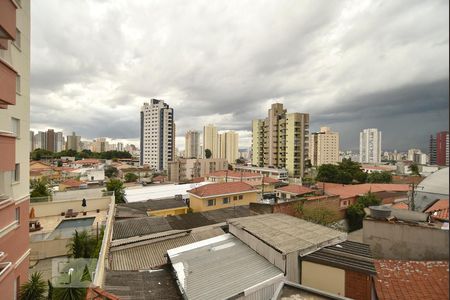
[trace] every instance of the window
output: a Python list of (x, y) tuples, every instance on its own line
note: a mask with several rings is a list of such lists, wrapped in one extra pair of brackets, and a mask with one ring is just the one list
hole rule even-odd
[(21, 49), (21, 34), (20, 30), (16, 28), (16, 38), (14, 42), (12, 43), (19, 49)]
[(243, 199), (243, 195), (239, 195), (239, 200), (242, 200)]
[(21, 79), (19, 74), (17, 74), (16, 77), (16, 93), (20, 94), (21, 92)]
[(223, 198), (223, 204), (226, 204), (230, 203), (230, 199), (228, 197), (224, 197), (226, 198)]
[(234, 196), (233, 199), (234, 201), (238, 200), (238, 196)]
[(12, 130), (11, 130), (15, 135), (18, 139), (20, 136), (20, 120), (16, 118), (11, 118), (11, 124)]
[(16, 207), (18, 208), (15, 208), (15, 219), (20, 225), (20, 207)]
[(20, 164), (16, 163), (15, 165), (14, 176), (14, 181), (16, 182), (20, 181)]
[(214, 199), (210, 199), (212, 200), (208, 200), (207, 205), (208, 206), (215, 206), (216, 202), (216, 200)]

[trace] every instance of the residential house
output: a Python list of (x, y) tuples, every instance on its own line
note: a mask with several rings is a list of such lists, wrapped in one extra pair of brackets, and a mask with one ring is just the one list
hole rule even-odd
[(226, 182), (222, 183), (214, 183), (201, 186), (188, 191), (189, 197), (189, 207), (195, 212), (212, 210), (229, 207), (233, 207), (243, 205), (249, 205), (249, 203), (257, 201), (257, 189), (245, 182)]
[(278, 199), (282, 201), (288, 201), (300, 198), (300, 197), (304, 197), (311, 196), (315, 194), (315, 191), (307, 187), (296, 184), (290, 184), (290, 185), (279, 187), (274, 190)]

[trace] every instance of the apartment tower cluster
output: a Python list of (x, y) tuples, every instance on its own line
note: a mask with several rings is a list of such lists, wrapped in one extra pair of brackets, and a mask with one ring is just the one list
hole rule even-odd
[(309, 150), (309, 114), (305, 113), (288, 113), (281, 103), (274, 103), (268, 111), (268, 117), (264, 119), (253, 120), (252, 125), (252, 131), (253, 135), (252, 144), (252, 151), (253, 155), (252, 160), (252, 165), (282, 168), (287, 169), (289, 177), (304, 177), (306, 169), (305, 165), (308, 158)]
[[(230, 163), (234, 163), (239, 157), (239, 134), (233, 131), (227, 131), (219, 134), (217, 128), (213, 125), (208, 125), (203, 127), (203, 147), (204, 151), (208, 149), (211, 153), (211, 158), (216, 159), (216, 158), (225, 159)], [(202, 157), (206, 158), (204, 152)]]

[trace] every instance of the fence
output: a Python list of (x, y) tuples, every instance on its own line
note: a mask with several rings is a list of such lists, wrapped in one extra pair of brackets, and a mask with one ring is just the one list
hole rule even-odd
[[(42, 197), (31, 197), (30, 199), (30, 203), (51, 202), (73, 201), (75, 199), (83, 199), (83, 198), (87, 200), (99, 198), (112, 196), (114, 195), (114, 191), (102, 191), (94, 193), (90, 193), (89, 195), (80, 193), (79, 195), (70, 192), (76, 192), (74, 191), (69, 191), (67, 192), (59, 192), (53, 195)], [(65, 194), (63, 197), (63, 193)]]

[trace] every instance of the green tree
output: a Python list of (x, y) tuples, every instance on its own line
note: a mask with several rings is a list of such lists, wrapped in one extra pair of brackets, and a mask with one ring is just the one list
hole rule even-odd
[(45, 157), (53, 157), (53, 152), (43, 149), (38, 148), (38, 149), (33, 150), (30, 154), (31, 159), (34, 160), (40, 160)]
[(344, 160), (337, 165), (329, 164), (320, 165), (316, 178), (317, 181), (325, 182), (346, 184), (350, 184), (354, 182), (365, 183), (367, 175), (362, 169), (360, 164), (355, 162), (351, 161), (351, 159), (342, 159)]
[(30, 279), (20, 287), (19, 298), (19, 299), (24, 300), (43, 300), (45, 299), (46, 285), (45, 281), (42, 279), (42, 275), (40, 272), (36, 272), (32, 274)]
[(334, 211), (328, 208), (324, 207), (303, 207), (303, 219), (318, 224), (324, 225), (326, 226), (331, 224), (339, 220), (339, 218), (338, 214)]
[(210, 149), (205, 149), (205, 158), (209, 159), (210, 157), (211, 159), (212, 153)]
[(367, 182), (372, 183), (392, 183), (392, 175), (390, 172), (384, 171), (382, 172), (375, 172), (368, 174), (367, 178)]
[(337, 183), (338, 180), (337, 175), (339, 171), (338, 167), (337, 165), (329, 164), (324, 164), (319, 167), (318, 172), (316, 178), (316, 180), (322, 182), (326, 182)]
[(407, 168), (412, 172), (410, 173), (414, 176), (421, 176), (419, 170), (419, 168), (417, 164), (414, 163), (412, 164)]
[(354, 204), (349, 206), (346, 211), (346, 215), (349, 225), (350, 232), (351, 231), (357, 230), (362, 228), (363, 219), (365, 215), (364, 208), (372, 206), (380, 205), (381, 201), (376, 195), (369, 191), (368, 193), (362, 196), (358, 197), (357, 202)]
[(90, 258), (94, 255), (94, 251), (96, 247), (97, 243), (96, 238), (90, 235), (88, 231), (84, 230), (80, 232), (79, 233), (76, 229), (68, 245), (67, 246), (69, 250), (68, 253), (69, 256), (75, 258)]
[(241, 158), (236, 159), (236, 164), (245, 164), (246, 161), (245, 160), (243, 157), (239, 157)]
[(124, 189), (122, 181), (121, 181), (118, 179), (111, 179), (106, 185), (107, 191), (114, 191), (115, 197), (115, 202), (118, 203), (124, 203)]
[(139, 178), (138, 177), (136, 174), (132, 173), (126, 173), (124, 177), (126, 182), (137, 182), (135, 181)]
[(117, 168), (113, 166), (107, 166), (105, 169), (105, 176), (107, 176), (109, 178), (117, 177), (119, 172)]
[(48, 182), (46, 177), (41, 177), (43, 178), (30, 180), (30, 186), (31, 190), (30, 197), (47, 197), (51, 195), (51, 191), (48, 187)]

